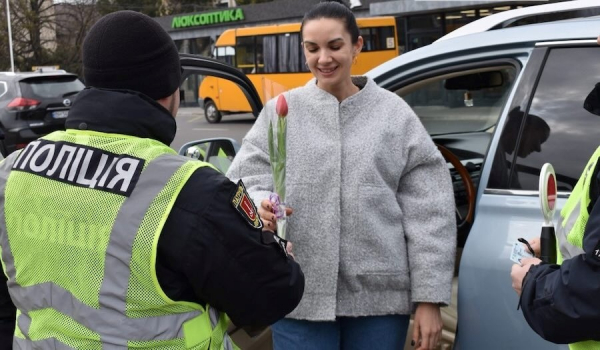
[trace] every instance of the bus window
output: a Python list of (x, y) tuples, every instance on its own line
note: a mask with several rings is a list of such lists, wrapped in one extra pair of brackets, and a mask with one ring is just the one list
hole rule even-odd
[(302, 51), (302, 47), (300, 47), (300, 72), (309, 72), (309, 69), (306, 62), (306, 59)]
[(272, 35), (268, 36), (263, 36), (257, 41), (262, 41), (262, 47), (264, 63), (264, 73), (273, 73), (277, 72), (277, 52), (276, 45), (277, 41), (276, 36)]
[(284, 73), (288, 73), (299, 72), (300, 52), (299, 48), (300, 48), (299, 34), (297, 33), (292, 34), (286, 33), (278, 36), (278, 50), (279, 56), (278, 62), (279, 72)]
[(237, 67), (241, 69), (242, 72), (246, 74), (251, 73), (255, 68), (255, 48), (254, 37), (238, 37), (236, 45), (236, 63)]
[(214, 57), (219, 60), (224, 62), (230, 65), (235, 65), (234, 63), (235, 55), (235, 51), (234, 47), (228, 46), (226, 47), (216, 47), (213, 52)]
[(395, 31), (394, 27), (380, 27), (375, 29), (377, 34), (376, 38), (378, 45), (379, 50), (396, 49)]
[(265, 71), (264, 49), (264, 47), (260, 38), (256, 38), (256, 49), (255, 47), (256, 55), (256, 65), (255, 69), (252, 70), (251, 73), (264, 73)]
[(360, 28), (360, 34), (363, 38), (364, 42), (362, 50), (366, 52), (371, 51), (376, 51), (394, 49), (396, 48), (395, 38), (394, 27), (374, 27), (370, 28)]
[(363, 45), (362, 50), (363, 52), (372, 51), (373, 49), (373, 44), (371, 36), (371, 28), (361, 28), (360, 31), (360, 36), (362, 36), (363, 40)]

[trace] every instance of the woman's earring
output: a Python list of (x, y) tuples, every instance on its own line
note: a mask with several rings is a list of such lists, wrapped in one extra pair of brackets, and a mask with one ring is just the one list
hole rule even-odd
[(357, 56), (354, 56), (353, 59), (353, 65), (355, 65), (357, 61)]
[(309, 68), (308, 63), (306, 60), (305, 65), (307, 69)]

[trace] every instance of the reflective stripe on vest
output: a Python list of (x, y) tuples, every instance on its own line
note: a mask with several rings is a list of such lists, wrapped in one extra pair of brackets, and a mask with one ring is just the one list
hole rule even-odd
[(13, 345), (13, 350), (25, 350), (42, 349), (65, 350), (77, 350), (64, 344), (57, 341), (53, 338), (48, 338), (43, 340), (32, 342), (14, 336)]
[[(160, 193), (176, 171), (189, 160), (175, 155), (163, 154), (150, 161), (130, 197), (124, 201), (117, 215), (111, 231), (104, 263), (104, 273), (99, 295), (99, 309), (91, 307), (78, 300), (68, 291), (56, 284), (51, 282), (37, 284), (25, 287), (18, 285), (13, 257), (7, 232), (5, 211), (0, 209), (0, 243), (2, 247), (2, 257), (9, 280), (8, 285), (11, 296), (20, 312), (17, 322), (20, 331), (27, 339), (31, 323), (30, 312), (50, 308), (70, 317), (83, 326), (100, 335), (100, 340), (103, 349), (126, 349), (129, 341), (146, 341), (169, 340), (184, 337), (186, 322), (193, 321), (195, 326), (202, 325), (202, 329), (194, 328), (189, 331), (205, 334), (205, 339), (211, 338), (211, 349), (234, 349), (233, 345), (226, 334), (227, 318), (212, 308), (205, 315), (199, 310), (181, 313), (139, 318), (126, 317), (126, 301), (130, 272), (129, 262), (131, 258), (133, 242), (139, 227), (155, 197)], [(14, 336), (15, 347), (25, 349), (41, 348), (46, 349), (72, 349), (54, 338), (33, 341)], [(0, 208), (5, 208), (5, 187), (12, 167), (20, 152), (15, 152), (0, 164)], [(24, 298), (35, 294), (35, 298)], [(191, 347), (199, 344), (187, 344)], [(27, 299), (31, 303), (23, 303)]]
[(562, 221), (557, 230), (556, 235), (559, 248), (558, 255), (558, 262), (561, 263), (564, 259), (568, 259), (584, 253), (583, 248), (583, 234), (589, 217), (588, 206), (590, 202), (589, 193), (590, 187), (593, 180), (592, 175), (596, 166), (597, 162), (600, 157), (600, 147), (598, 147), (588, 162), (569, 198), (561, 212)]
[[(559, 248), (557, 253), (557, 261), (559, 264), (565, 259), (569, 259), (573, 257), (584, 253), (583, 249), (572, 244), (568, 240), (568, 234), (573, 228), (580, 214), (581, 210), (581, 204), (579, 200), (578, 202), (568, 215), (565, 220), (561, 223), (556, 231), (557, 244)], [(573, 196), (573, 191), (570, 195)]]

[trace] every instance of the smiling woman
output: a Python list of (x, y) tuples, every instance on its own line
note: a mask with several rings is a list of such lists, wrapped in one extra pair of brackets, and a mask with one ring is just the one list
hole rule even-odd
[(363, 46), (363, 39), (358, 34), (358, 29), (351, 35), (346, 29), (343, 22), (337, 19), (324, 18), (304, 22), (302, 29), (302, 37), (307, 66), (316, 78), (318, 87), (334, 95), (341, 102), (346, 98), (358, 92), (358, 87), (352, 84), (350, 72), (352, 65)]
[[(413, 332), (409, 335), (418, 350), (432, 348), (440, 341), (442, 325), (439, 306), (450, 303), (456, 233), (453, 192), (446, 163), (414, 112), (398, 95), (380, 88), (369, 78), (351, 75), (353, 63), (363, 48), (364, 41), (352, 12), (340, 2), (326, 1), (318, 4), (305, 15), (300, 31), (305, 59), (313, 78), (305, 86), (285, 92), (288, 103), (287, 129), (286, 204), (294, 210), (287, 223), (286, 238), (294, 243), (294, 254), (303, 267), (306, 278), (305, 294), (299, 306), (283, 320), (272, 325), (274, 349), (365, 349), (375, 344), (382, 349), (398, 349), (404, 346), (411, 312), (416, 303)], [(243, 179), (267, 227), (273, 227), (272, 203), (267, 199), (273, 190), (272, 173), (269, 165), (267, 139), (268, 121), (275, 118), (275, 100), (270, 100), (246, 137), (228, 172), (230, 179)]]

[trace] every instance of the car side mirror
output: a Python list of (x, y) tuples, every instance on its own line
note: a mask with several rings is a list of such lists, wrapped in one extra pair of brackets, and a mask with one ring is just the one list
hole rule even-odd
[(211, 164), (224, 174), (226, 173), (240, 147), (239, 143), (236, 140), (227, 138), (215, 138), (193, 141), (185, 144), (179, 149), (179, 154), (197, 160), (207, 162)]

